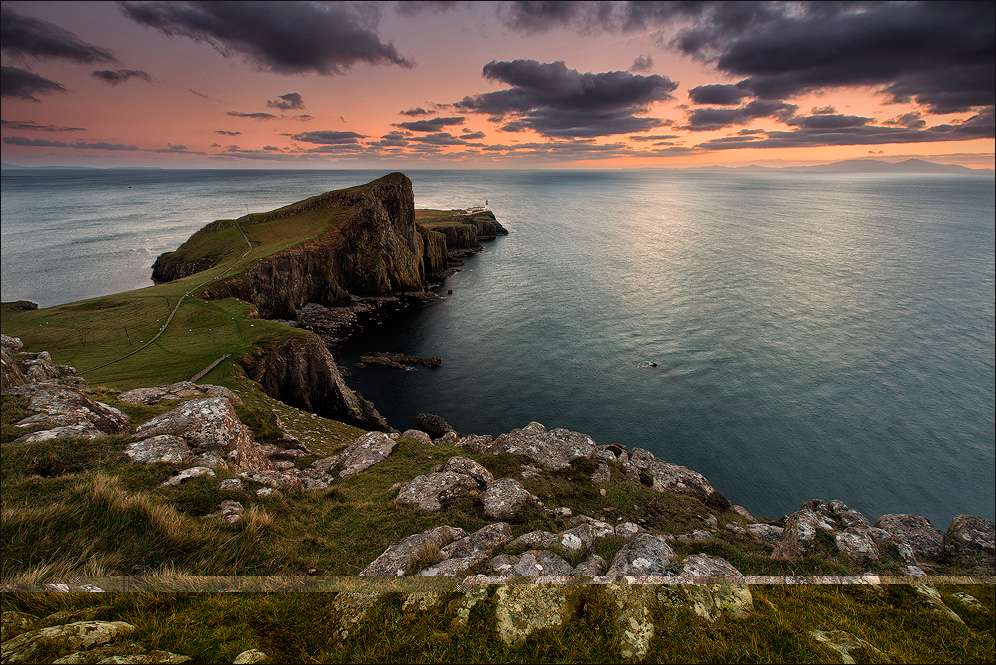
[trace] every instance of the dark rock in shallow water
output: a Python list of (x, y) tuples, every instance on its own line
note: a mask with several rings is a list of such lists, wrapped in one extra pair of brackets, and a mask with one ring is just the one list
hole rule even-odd
[(453, 429), (445, 419), (438, 415), (426, 413), (419, 413), (416, 419), (416, 424), (417, 428), (428, 433), (434, 438), (440, 437), (453, 430)]

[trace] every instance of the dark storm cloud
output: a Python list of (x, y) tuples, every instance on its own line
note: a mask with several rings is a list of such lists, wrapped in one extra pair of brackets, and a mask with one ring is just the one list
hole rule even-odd
[[(994, 104), (996, 71), (996, 5), (992, 2), (658, 2), (589, 3), (575, 2), (511, 2), (504, 13), (507, 27), (532, 33), (558, 28), (592, 31), (660, 30), (660, 34), (674, 34), (668, 45), (714, 66), (722, 73), (742, 79), (738, 86), (759, 99), (786, 99), (816, 90), (858, 86), (874, 86), (895, 102), (915, 101), (934, 113), (965, 112)], [(723, 104), (705, 99), (700, 103)]]
[(729, 84), (711, 84), (694, 87), (689, 90), (689, 97), (693, 103), (700, 104), (729, 105), (735, 105), (740, 104), (743, 99), (750, 96), (750, 93), (735, 85)]
[(152, 77), (146, 72), (141, 70), (121, 69), (115, 70), (96, 70), (91, 72), (91, 76), (99, 79), (111, 85), (117, 85), (133, 78), (137, 78), (148, 82), (152, 82)]
[(16, 137), (4, 137), (3, 142), (10, 145), (38, 147), (51, 147), (81, 149), (92, 149), (114, 151), (135, 151), (142, 150), (138, 147), (133, 145), (115, 144), (104, 142), (91, 142), (79, 141), (73, 144), (60, 141), (51, 141), (43, 139), (29, 139), (25, 137), (14, 136)]
[(661, 119), (635, 117), (645, 112), (649, 103), (672, 99), (671, 92), (677, 87), (676, 83), (660, 75), (641, 76), (625, 72), (583, 73), (567, 68), (564, 62), (540, 63), (534, 60), (516, 60), (509, 62), (493, 61), (484, 66), (482, 74), (485, 78), (513, 86), (509, 89), (466, 97), (454, 105), (460, 110), (488, 114), (494, 122), (505, 120), (504, 131), (520, 131), (527, 128), (549, 137), (575, 138), (604, 136), (644, 131), (664, 124)]
[(410, 67), (412, 63), (400, 55), (393, 45), (382, 42), (365, 17), (346, 4), (330, 4), (307, 2), (124, 2), (120, 5), (125, 16), (139, 23), (156, 29), (169, 36), (181, 36), (210, 44), (226, 57), (240, 56), (262, 69), (282, 73), (301, 73), (312, 72), (325, 75), (345, 74), (356, 63)]
[(458, 117), (440, 117), (431, 119), (397, 123), (395, 126), (412, 131), (425, 132), (439, 132), (448, 126), (459, 125), (463, 123), (465, 119), (462, 115)]
[(797, 126), (807, 129), (837, 129), (849, 127), (860, 127), (869, 124), (872, 119), (867, 117), (837, 114), (819, 114), (808, 116), (798, 116), (785, 120), (786, 124), (793, 126)]
[(366, 138), (366, 136), (352, 131), (340, 131), (322, 130), (295, 134), (291, 137), (296, 141), (326, 145), (337, 145), (358, 144), (357, 139)]
[(368, 145), (382, 147), (404, 147), (409, 145), (406, 135), (401, 132), (394, 131), (384, 135), (383, 135), (379, 141), (370, 142)]
[(398, 114), (413, 117), (418, 117), (431, 114), (432, 112), (425, 109), (421, 107), (416, 107), (408, 110), (400, 111)]
[(652, 70), (654, 65), (654, 60), (650, 54), (642, 54), (636, 58), (628, 70), (629, 71), (634, 73), (639, 72), (647, 72)]
[(713, 108), (700, 108), (689, 113), (688, 119), (685, 129), (693, 131), (706, 131), (720, 129), (731, 126), (746, 124), (755, 119), (769, 117), (786, 121), (792, 117), (798, 106), (778, 101), (755, 100), (742, 107), (721, 109)]
[(912, 112), (898, 116), (895, 118), (883, 121), (884, 125), (900, 126), (915, 129), (919, 129), (926, 126), (926, 121), (922, 119), (921, 114), (916, 112)]
[(54, 92), (66, 92), (65, 87), (58, 83), (28, 71), (9, 66), (1, 66), (0, 71), (0, 97), (21, 99), (37, 102), (41, 101), (34, 95), (50, 94)]
[(278, 117), (269, 113), (261, 112), (247, 113), (231, 111), (225, 113), (226, 115), (234, 117), (247, 118), (259, 120), (264, 120), (275, 119)]
[(738, 136), (708, 141), (696, 146), (701, 149), (770, 148), (887, 144), (904, 143), (919, 143), (986, 138), (994, 138), (994, 113), (991, 107), (959, 124), (944, 124), (924, 129), (888, 126), (858, 125), (835, 127), (806, 127), (793, 131), (767, 131), (765, 139), (758, 136)]
[(62, 127), (51, 125), (39, 125), (30, 121), (14, 121), (0, 120), (0, 125), (4, 129), (23, 131), (27, 130), (53, 132), (66, 132), (85, 131), (85, 129), (77, 127)]
[(472, 132), (463, 134), (459, 137), (464, 140), (475, 140), (484, 138), (485, 136), (484, 132), (478, 131), (476, 132)]
[(72, 33), (52, 23), (34, 18), (23, 16), (6, 6), (1, 6), (0, 12), (0, 48), (5, 54), (15, 57), (43, 59), (65, 59), (80, 63), (112, 62), (116, 60), (110, 51), (84, 42)]
[(302, 96), (298, 93), (288, 93), (283, 95), (278, 95), (278, 100), (267, 100), (267, 107), (283, 110), (296, 110), (305, 108)]

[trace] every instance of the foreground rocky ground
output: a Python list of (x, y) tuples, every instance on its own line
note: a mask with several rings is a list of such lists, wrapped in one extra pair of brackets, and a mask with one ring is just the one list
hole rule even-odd
[[(334, 454), (319, 454), (322, 424), (286, 411), (274, 418), (278, 433), (261, 443), (255, 431), (238, 417), (242, 398), (228, 388), (185, 382), (113, 394), (118, 408), (96, 400), (72, 368), (54, 364), (48, 354), (22, 354), (19, 340), (3, 337), (3, 389), (28, 414), (9, 425), (24, 432), (4, 444), (5, 448), (59, 441), (96, 441), (107, 437), (119, 442), (123, 464), (160, 473), (163, 496), (195, 486), (222, 499), (198, 519), (245, 530), (267, 521), (256, 502), (294, 496), (319, 502), (337, 498), (339, 489), (373, 474), (403, 448), (409, 456), (440, 449), (456, 451), (424, 472), (399, 470), (386, 493), (390, 505), (380, 508), (436, 523), (390, 540), (359, 570), (360, 587), (319, 587), (335, 593), (328, 621), (333, 633), (345, 641), (380, 603), (400, 602), (400, 614), (436, 612), (462, 627), (483, 611), (499, 640), (510, 648), (578, 621), (590, 603), (601, 603), (614, 628), (616, 654), (623, 658), (642, 658), (653, 652), (654, 636), (671, 629), (661, 619), (678, 611), (711, 623), (742, 620), (770, 610), (771, 600), (758, 603), (758, 586), (784, 581), (785, 572), (796, 570), (828, 576), (821, 581), (861, 582), (883, 595), (882, 577), (906, 578), (919, 604), (940, 621), (964, 624), (966, 615), (993, 613), (968, 592), (941, 595), (932, 576), (971, 575), (991, 581), (996, 572), (993, 523), (971, 515), (957, 515), (943, 532), (921, 515), (883, 515), (874, 522), (839, 501), (813, 500), (779, 520), (757, 520), (740, 506), (734, 506), (700, 474), (623, 444), (599, 445), (585, 434), (533, 423), (499, 436), (460, 436), (439, 416), (420, 416), (418, 428), (401, 433), (369, 432), (354, 436)], [(186, 656), (127, 643), (136, 626), (91, 609), (89, 614), (42, 617), (16, 611), (3, 612), (3, 662), (35, 662), (41, 654), (55, 662), (185, 662)], [(833, 625), (805, 632), (806, 639), (849, 663), (855, 653), (885, 658), (883, 647)], [(603, 506), (600, 514), (590, 514), (599, 497), (632, 496), (623, 490), (660, 496), (660, 514), (619, 506)], [(536, 480), (569, 477), (569, 492), (544, 494)], [(468, 529), (433, 517), (462, 517), (471, 514), (475, 528)], [(124, 408), (154, 415), (135, 425)], [(10, 579), (5, 566), (5, 592), (23, 589)], [(266, 655), (251, 652), (235, 662), (251, 662)], [(132, 572), (104, 570), (105, 576)], [(35, 580), (66, 584), (70, 580)]]

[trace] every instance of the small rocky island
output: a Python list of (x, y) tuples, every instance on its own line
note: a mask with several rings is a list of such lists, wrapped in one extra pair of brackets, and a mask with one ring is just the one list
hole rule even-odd
[[(212, 223), (155, 262), (159, 287), (45, 310), (5, 303), (2, 340), (3, 440), (3, 662), (281, 662), (310, 657), (320, 661), (407, 660), (762, 660), (813, 662), (983, 660), (992, 653), (996, 554), (992, 521), (959, 514), (942, 530), (920, 515), (892, 514), (869, 518), (839, 500), (815, 499), (778, 518), (764, 518), (732, 503), (703, 476), (629, 443), (595, 441), (584, 433), (532, 423), (495, 436), (456, 432), (441, 415), (421, 414), (415, 428), (398, 432), (346, 384), (330, 350), (345, 328), (399, 300), (432, 297), (430, 288), (483, 240), (506, 232), (489, 212), (415, 211), (410, 180), (396, 173), (367, 185), (328, 193), (267, 213)], [(129, 336), (114, 329), (115, 317), (132, 323), (155, 316), (140, 337), (158, 341), (135, 352)], [(363, 361), (395, 366), (442, 361), (372, 353)], [(255, 591), (249, 604), (243, 594), (183, 594), (188, 591)]]

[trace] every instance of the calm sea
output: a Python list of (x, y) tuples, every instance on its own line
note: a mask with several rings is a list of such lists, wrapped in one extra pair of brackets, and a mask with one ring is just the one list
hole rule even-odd
[[(378, 368), (352, 371), (347, 380), (375, 403), (393, 425), (404, 430), (421, 410), (444, 415), (458, 431), (495, 434), (535, 421), (589, 433), (599, 443), (625, 442), (701, 472), (732, 500), (759, 514), (776, 517), (813, 498), (840, 498), (872, 519), (889, 512), (922, 513), (943, 529), (954, 514), (973, 513), (994, 520), (995, 377), (994, 364), (994, 186), (988, 177), (644, 171), (411, 171), (418, 207), (452, 208), (488, 202), (511, 234), (493, 241), (446, 283), (442, 298), (362, 342), (372, 348), (443, 357), (444, 367), (403, 372)], [(383, 171), (136, 171), (4, 172), (2, 178), (2, 300), (29, 299), (46, 306), (148, 285), (151, 262), (209, 221), (272, 208), (331, 189), (370, 181)]]

